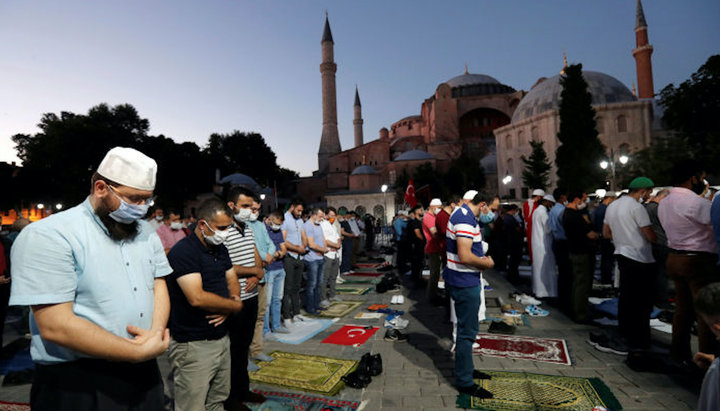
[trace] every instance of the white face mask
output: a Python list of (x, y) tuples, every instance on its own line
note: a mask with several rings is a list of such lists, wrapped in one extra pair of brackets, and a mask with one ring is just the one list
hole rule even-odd
[(271, 224), (271, 226), (270, 226), (273, 231), (279, 231), (281, 229), (281, 225), (275, 224)]
[(246, 222), (250, 220), (252, 214), (253, 214), (251, 209), (249, 208), (240, 208), (238, 212), (234, 215), (235, 220), (239, 221), (240, 222)]
[(216, 245), (220, 245), (224, 243), (227, 239), (230, 233), (230, 228), (223, 231), (219, 230), (213, 230), (206, 222), (206, 227), (215, 235), (207, 236), (203, 231), (203, 236), (208, 244)]
[(157, 216), (156, 215), (155, 220), (159, 221), (163, 221), (164, 217), (165, 216)]
[(257, 220), (259, 216), (259, 212), (257, 213), (252, 213), (249, 218), (249, 221), (254, 222), (252, 221), (257, 221)]
[(581, 202), (581, 203), (577, 205), (577, 209), (580, 210), (582, 210), (586, 208), (587, 207), (587, 203), (585, 202)]
[(171, 222), (170, 227), (173, 230), (179, 230), (183, 228), (183, 226), (181, 222)]

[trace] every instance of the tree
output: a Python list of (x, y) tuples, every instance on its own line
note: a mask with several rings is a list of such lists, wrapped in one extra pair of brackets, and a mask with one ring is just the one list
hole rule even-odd
[(440, 193), (445, 199), (453, 194), (461, 194), (470, 188), (480, 190), (484, 187), (486, 183), (484, 170), (478, 159), (464, 154), (453, 160), (450, 165), (447, 172), (443, 177), (444, 182)]
[(588, 86), (582, 75), (582, 64), (567, 66), (560, 82), (563, 87), (559, 111), (560, 123), (560, 130), (557, 136), (561, 144), (556, 151), (556, 162), (558, 178), (558, 185), (570, 189), (588, 190), (604, 186), (605, 172), (597, 165), (606, 155), (605, 148), (598, 138), (598, 133), (596, 129), (595, 112), (591, 105), (591, 95), (588, 90)]
[(709, 172), (720, 172), (720, 114), (720, 60), (720, 55), (713, 55), (687, 80), (676, 87), (671, 83), (660, 92), (660, 102), (665, 109), (663, 116), (663, 120), (666, 125), (677, 133), (675, 137), (687, 143), (693, 158), (697, 158), (707, 167)]
[(544, 142), (540, 141), (530, 141), (532, 149), (530, 157), (528, 159), (522, 154), (521, 159), (525, 166), (522, 172), (522, 179), (525, 186), (533, 189), (538, 188), (545, 190), (548, 187), (549, 175), (551, 168), (547, 155), (544, 149)]

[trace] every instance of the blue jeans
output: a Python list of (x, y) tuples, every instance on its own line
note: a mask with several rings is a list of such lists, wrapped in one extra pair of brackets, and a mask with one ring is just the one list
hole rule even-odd
[(263, 334), (266, 334), (279, 328), (282, 326), (281, 319), (282, 321), (281, 310), (284, 288), (285, 272), (283, 268), (279, 268), (279, 269), (267, 271), (264, 277), (266, 281), (267, 303), (267, 309), (265, 313), (265, 318), (263, 328)]
[(460, 288), (449, 285), (446, 285), (454, 302), (457, 319), (457, 332), (455, 356), (455, 378), (457, 387), (467, 387), (474, 384), (472, 376), (474, 368), (472, 353), (472, 346), (475, 341), (479, 330), (478, 319), (478, 312), (480, 305), (480, 290), (479, 286)]
[(310, 314), (316, 314), (320, 302), (321, 294), (321, 288), (324, 262), (321, 258), (320, 260), (310, 261), (305, 261), (306, 268), (307, 280), (305, 291), (306, 295), (306, 311)]

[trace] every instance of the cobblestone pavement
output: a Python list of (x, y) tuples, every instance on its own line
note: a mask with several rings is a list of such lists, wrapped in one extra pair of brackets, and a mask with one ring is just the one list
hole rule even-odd
[[(344, 399), (363, 401), (364, 410), (442, 410), (455, 409), (456, 392), (453, 386), (453, 355), (449, 352), (451, 329), (446, 309), (425, 303), (424, 290), (403, 289), (405, 304), (393, 308), (406, 310), (405, 318), (411, 321), (405, 332), (411, 337), (407, 344), (383, 341), (384, 331), (380, 330), (365, 344), (357, 348), (330, 344), (321, 344), (320, 341), (345, 324), (383, 325), (381, 320), (357, 320), (352, 317), (358, 310), (343, 318), (329, 329), (300, 345), (290, 345), (270, 341), (265, 344), (265, 353), (277, 350), (352, 359), (358, 359), (368, 351), (382, 354), (384, 370), (365, 390), (345, 388), (338, 395)], [(572, 362), (571, 366), (549, 364), (530, 361), (474, 356), (475, 368), (482, 370), (524, 371), (538, 373), (582, 377), (599, 377), (609, 386), (625, 410), (692, 409), (696, 407), (698, 386), (686, 387), (683, 381), (666, 375), (634, 372), (623, 363), (624, 357), (597, 351), (586, 342), (588, 332), (596, 327), (576, 324), (552, 307), (543, 307), (550, 311), (549, 317), (532, 317), (529, 326), (518, 327), (517, 335), (566, 339)], [(515, 289), (499, 274), (491, 271), (485, 277), (495, 290), (487, 292), (486, 297), (499, 297), (509, 302), (508, 293)], [(29, 398), (30, 384), (10, 387), (0, 387), (0, 400), (26, 402)], [(343, 298), (351, 300), (363, 300), (370, 304), (377, 303), (388, 304), (393, 294), (378, 294), (373, 291), (365, 296), (348, 296)], [(671, 336), (653, 331), (654, 340), (667, 344)], [(5, 341), (12, 341), (15, 327), (7, 327)], [(160, 357), (161, 370), (167, 372), (167, 357)], [(499, 315), (499, 308), (488, 308), (488, 315)], [(278, 391), (277, 387), (253, 386)], [(486, 331), (488, 326), (481, 323), (480, 332)]]

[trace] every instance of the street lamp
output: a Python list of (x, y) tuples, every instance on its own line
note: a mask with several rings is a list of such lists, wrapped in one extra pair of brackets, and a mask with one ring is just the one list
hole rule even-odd
[(41, 210), (44, 208), (44, 204), (40, 203), (38, 205), (37, 203), (37, 208)]
[(512, 181), (512, 176), (508, 175), (506, 175), (502, 180), (503, 184), (507, 185), (508, 184)]
[(607, 194), (607, 190), (603, 189), (597, 189), (595, 192), (598, 198), (603, 198)]
[[(611, 147), (609, 160), (602, 160), (598, 165), (604, 170), (610, 168), (611, 174), (611, 182), (610, 191), (616, 191), (616, 161), (614, 152)], [(621, 165), (627, 164), (629, 160), (628, 156), (623, 154), (618, 157), (617, 160)]]
[(260, 197), (261, 201), (265, 200), (266, 196), (265, 194), (260, 194)]
[(55, 207), (57, 210), (61, 210), (63, 207), (64, 206), (60, 203), (57, 203), (55, 206)]
[(621, 155), (619, 158), (620, 163), (624, 165), (625, 164), (629, 161), (629, 157), (625, 155)]
[(383, 197), (384, 215), (383, 222), (387, 224), (388, 219), (387, 217), (388, 211), (387, 213), (386, 193), (388, 189), (388, 185), (384, 184), (381, 187), (381, 192), (383, 193)]

